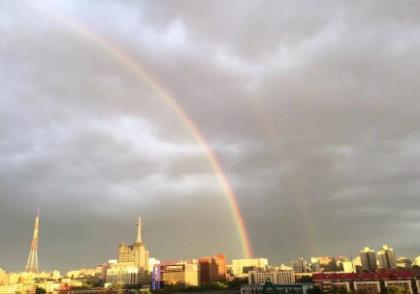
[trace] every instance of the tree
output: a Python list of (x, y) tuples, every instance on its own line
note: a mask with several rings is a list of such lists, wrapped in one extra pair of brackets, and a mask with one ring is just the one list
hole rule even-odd
[(345, 294), (349, 293), (346, 289), (339, 287), (332, 289), (331, 292), (333, 294)]
[(395, 286), (394, 285), (387, 288), (388, 292), (387, 290), (388, 294), (406, 294), (410, 293), (403, 287), (401, 287)]
[(38, 287), (37, 287), (35, 291), (35, 294), (46, 294), (46, 290), (44, 288)]
[(321, 294), (322, 292), (320, 288), (316, 286), (314, 288), (310, 289), (308, 289), (307, 293), (310, 294)]

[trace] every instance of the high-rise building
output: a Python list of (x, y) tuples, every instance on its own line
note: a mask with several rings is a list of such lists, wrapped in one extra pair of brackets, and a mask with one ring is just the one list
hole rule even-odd
[(214, 256), (203, 257), (199, 258), (200, 272), (200, 283), (203, 285), (210, 284), (216, 282), (226, 282), (227, 275), (227, 271), (226, 258), (224, 254), (218, 254)]
[(310, 264), (310, 270), (313, 272), (331, 272), (338, 271), (342, 266), (342, 261), (346, 260), (347, 259), (343, 256), (332, 257), (330, 256), (321, 256), (317, 257), (311, 257)]
[(365, 247), (364, 249), (360, 251), (360, 257), (363, 271), (373, 271), (377, 269), (377, 261), (375, 251), (369, 248), (370, 247)]
[(379, 251), (377, 253), (380, 267), (386, 269), (395, 269), (397, 268), (397, 264), (396, 257), (394, 250), (387, 245), (383, 245)]
[(252, 259), (233, 259), (232, 262), (232, 274), (236, 277), (246, 277), (248, 272), (254, 270), (266, 269), (268, 265), (268, 260), (265, 258), (256, 258)]
[(349, 261), (344, 261), (342, 262), (343, 272), (348, 273), (353, 273), (354, 271), (354, 269), (352, 261), (351, 261), (347, 260)]
[(414, 262), (414, 266), (420, 267), (420, 256), (416, 256), (418, 257), (415, 257)]
[(106, 271), (107, 282), (114, 283), (139, 284), (143, 284), (148, 283), (150, 279), (149, 266), (149, 253), (142, 239), (141, 219), (139, 216), (137, 226), (137, 236), (136, 240), (133, 244), (129, 245), (123, 243), (119, 244), (118, 251), (118, 259), (116, 263), (110, 263)]
[(148, 266), (149, 258), (149, 253), (145, 246), (144, 242), (142, 240), (141, 222), (141, 218), (139, 216), (137, 226), (137, 239), (133, 244), (129, 245), (122, 243), (119, 244), (118, 253), (118, 263), (122, 264), (124, 263), (128, 263), (136, 265), (140, 270), (145, 271), (149, 271), (149, 264)]
[(292, 264), (293, 271), (296, 273), (301, 273), (310, 271), (308, 269), (308, 265), (307, 261), (303, 258), (298, 258), (300, 259), (291, 262)]
[(28, 258), (27, 263), (25, 270), (27, 272), (38, 273), (38, 247), (39, 227), (39, 218), (40, 220), (39, 213), (39, 209), (38, 207), (35, 220), (33, 237), (32, 239), (30, 251)]

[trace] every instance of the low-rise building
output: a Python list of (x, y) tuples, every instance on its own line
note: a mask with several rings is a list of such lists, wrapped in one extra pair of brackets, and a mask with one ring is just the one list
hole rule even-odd
[(354, 289), (357, 293), (358, 292), (369, 294), (377, 294), (381, 292), (380, 282), (378, 281), (354, 281)]
[(409, 258), (403, 257), (398, 257), (396, 261), (396, 266), (399, 268), (408, 269), (412, 267), (412, 262)]
[(129, 285), (146, 284), (149, 282), (148, 273), (144, 271), (136, 265), (132, 264), (125, 264), (117, 263), (110, 265), (106, 272), (106, 282), (113, 284), (124, 284)]
[(162, 261), (160, 265), (156, 265), (153, 271), (152, 276), (152, 289), (159, 289), (168, 285), (196, 286), (200, 286), (200, 277), (199, 264), (197, 260), (191, 260), (189, 261), (180, 261), (175, 263), (173, 262), (167, 263)]
[(285, 271), (272, 270), (268, 271), (252, 271), (248, 273), (248, 284), (250, 285), (259, 284), (263, 284), (269, 281), (274, 284), (291, 284), (295, 283), (295, 276), (293, 271)]
[(395, 287), (403, 289), (405, 293), (413, 294), (413, 291), (412, 284), (411, 280), (385, 280), (384, 283), (385, 289), (388, 289), (392, 287)]
[(16, 284), (9, 284), (0, 286), (0, 294), (23, 293), (35, 293), (35, 285), (31, 284), (26, 284), (18, 283)]
[(255, 258), (253, 259), (236, 259), (232, 260), (232, 274), (236, 277), (242, 278), (246, 278), (249, 271), (262, 270), (266, 270), (268, 265), (268, 259), (264, 258)]
[[(313, 275), (313, 283), (325, 293), (330, 293), (334, 285), (338, 285), (342, 283), (349, 283), (350, 291), (362, 291), (370, 293), (379, 293), (382, 291), (387, 291), (387, 288), (391, 286), (402, 287), (410, 293), (419, 293), (420, 291), (418, 284), (420, 273), (413, 270), (391, 270), (387, 271), (370, 272), (352, 273), (318, 273)], [(417, 284), (416, 289), (412, 286)]]
[(263, 284), (245, 285), (242, 286), (240, 292), (242, 294), (247, 294), (266, 293), (289, 294), (307, 294), (313, 288), (313, 284), (297, 283), (292, 284), (272, 284), (268, 286)]

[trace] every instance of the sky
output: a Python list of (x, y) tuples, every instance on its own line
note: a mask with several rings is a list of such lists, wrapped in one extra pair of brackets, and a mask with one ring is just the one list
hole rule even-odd
[(111, 44), (138, 64), (173, 97), (198, 128), (218, 159), (237, 198), (256, 257), (267, 257), (271, 264), (287, 263), (294, 258), (329, 255), (356, 256), (363, 246), (378, 248), (384, 243), (394, 247), (399, 256), (419, 256), (420, 202), (420, 98), (420, 2), (416, 1), (207, 1), (15, 1), (3, 0), (0, 4), (0, 267), (12, 271), (24, 270), (30, 245), (36, 208), (41, 210), (39, 265), (44, 270), (91, 267), (116, 257), (118, 242), (134, 242), (137, 216), (143, 219), (143, 238), (152, 256), (161, 259), (193, 258), (225, 252), (229, 260), (243, 257), (237, 228), (228, 201), (203, 149), (170, 106), (148, 85), (97, 43), (76, 29), (81, 28)]

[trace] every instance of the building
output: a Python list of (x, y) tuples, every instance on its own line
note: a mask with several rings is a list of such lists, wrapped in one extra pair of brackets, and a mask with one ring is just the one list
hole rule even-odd
[(0, 285), (6, 284), (8, 280), (8, 276), (5, 271), (0, 268)]
[(227, 278), (227, 267), (226, 258), (224, 254), (218, 254), (214, 256), (201, 257), (198, 261), (200, 268), (200, 284), (203, 285), (211, 284), (217, 282), (226, 282)]
[(310, 271), (313, 272), (322, 272), (322, 269), (319, 263), (311, 263), (310, 266)]
[(408, 269), (412, 267), (412, 262), (409, 258), (403, 257), (399, 257), (401, 258), (397, 258), (396, 262), (397, 268), (399, 268)]
[(355, 281), (354, 284), (354, 288), (355, 292), (361, 293), (372, 294), (376, 294), (381, 292), (380, 282), (378, 281)]
[(149, 253), (146, 249), (145, 245), (142, 240), (141, 223), (141, 219), (139, 216), (137, 227), (137, 238), (135, 242), (131, 245), (129, 245), (122, 243), (119, 244), (118, 253), (118, 263), (134, 264), (141, 269), (139, 270), (148, 271), (149, 269)]
[(307, 283), (312, 280), (313, 273), (312, 272), (296, 273), (295, 271), (295, 279), (297, 283)]
[(362, 267), (361, 258), (360, 256), (356, 256), (352, 261), (353, 265), (355, 269), (360, 268)]
[(266, 269), (268, 265), (268, 260), (265, 258), (255, 258), (253, 259), (236, 259), (232, 260), (232, 274), (236, 277), (243, 278), (247, 277), (247, 275), (249, 271), (262, 270), (266, 270)]
[(343, 261), (342, 264), (343, 272), (348, 273), (353, 273), (354, 271), (354, 269), (352, 261)]
[(387, 269), (395, 269), (397, 268), (397, 264), (396, 257), (394, 250), (387, 245), (383, 245), (377, 254), (378, 256), (379, 264), (380, 268)]
[(149, 258), (149, 273), (151, 273), (152, 272), (154, 267), (156, 266), (154, 265), (159, 265), (160, 263), (160, 261), (155, 258)]
[(404, 293), (414, 294), (413, 293), (412, 282), (409, 280), (386, 280), (385, 282), (384, 280), (384, 285), (385, 289), (388, 289), (394, 287), (402, 289), (404, 289)]
[(383, 271), (354, 273), (318, 273), (313, 275), (313, 283), (320, 288), (323, 293), (331, 293), (331, 290), (337, 285), (344, 285), (344, 283), (349, 286), (347, 291), (352, 292), (381, 293), (387, 293), (389, 287), (393, 286), (394, 287), (404, 288), (409, 293), (420, 293), (420, 289), (417, 285), (420, 277), (420, 273), (413, 270), (381, 270)]
[(152, 289), (158, 289), (170, 285), (193, 286), (200, 286), (200, 277), (199, 264), (197, 260), (191, 260), (189, 261), (180, 261), (175, 263), (171, 262), (169, 263), (163, 262), (159, 265), (155, 266), (152, 276)]
[(348, 281), (325, 281), (322, 283), (322, 287), (319, 288), (321, 288), (323, 293), (326, 293), (339, 292), (335, 290), (339, 290), (341, 289), (351, 293), (351, 283)]
[(9, 285), (4, 285), (0, 286), (0, 294), (4, 294), (19, 293), (27, 292), (31, 291), (35, 292), (35, 289), (32, 285), (30, 288), (26, 288), (23, 284), (7, 284)]
[(320, 263), (318, 257), (311, 257), (310, 262), (310, 268), (311, 272), (320, 272), (322, 271)]
[(308, 265), (307, 261), (305, 259), (301, 258), (297, 259), (299, 260), (293, 261), (291, 262), (293, 271), (297, 273), (309, 272)]
[(280, 264), (282, 265), (276, 267), (277, 270), (284, 271), (291, 271), (293, 270), (292, 267), (284, 264)]
[(376, 255), (374, 250), (370, 249), (369, 247), (365, 247), (364, 249), (360, 251), (360, 257), (363, 271), (373, 271), (377, 269), (378, 268), (377, 263)]
[(297, 283), (292, 284), (272, 284), (268, 286), (263, 284), (246, 285), (242, 285), (241, 288), (240, 293), (243, 294), (269, 293), (286, 294), (307, 294), (313, 288), (313, 284)]
[(106, 279), (107, 283), (110, 283), (114, 285), (118, 284), (123, 285), (134, 285), (141, 284), (144, 280), (144, 272), (140, 268), (133, 264), (132, 265), (128, 264), (114, 263), (116, 264), (111, 264), (107, 271), (107, 275)]
[(295, 275), (293, 271), (285, 271), (272, 270), (268, 271), (252, 271), (248, 272), (248, 284), (251, 285), (259, 284), (263, 284), (269, 281), (274, 284), (291, 284), (295, 283)]
[(137, 284), (146, 284), (150, 282), (149, 263), (149, 253), (142, 239), (141, 219), (139, 216), (137, 226), (137, 236), (136, 240), (133, 244), (129, 245), (122, 243), (119, 244), (118, 249), (118, 257), (117, 262), (110, 262), (106, 268), (106, 282), (112, 284), (119, 283), (132, 285)]
[(331, 262), (335, 260), (333, 257), (327, 256), (322, 256), (317, 258), (319, 262), (320, 265), (323, 266), (329, 265)]
[(416, 256), (418, 257), (415, 257), (414, 262), (414, 266), (420, 267), (420, 256)]

